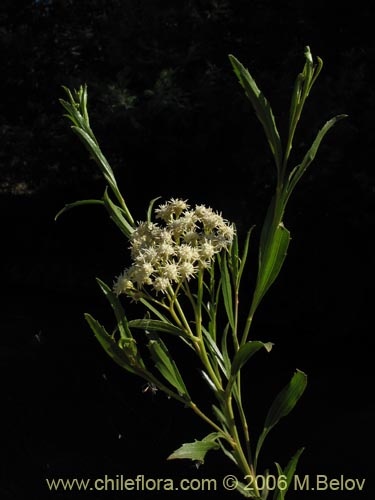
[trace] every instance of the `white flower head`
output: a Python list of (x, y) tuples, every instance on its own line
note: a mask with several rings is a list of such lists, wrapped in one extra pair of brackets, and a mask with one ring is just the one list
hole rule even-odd
[(155, 209), (156, 218), (161, 220), (160, 225), (152, 222), (139, 222), (130, 238), (131, 259), (134, 263), (116, 278), (113, 288), (116, 294), (125, 293), (134, 297), (135, 292), (142, 293), (143, 286), (151, 286), (155, 292), (167, 293), (172, 284), (191, 279), (200, 269), (210, 267), (217, 253), (223, 250), (227, 250), (233, 240), (234, 234), (234, 226), (229, 224), (219, 213), (204, 205), (197, 205), (191, 210), (186, 200), (172, 198)]
[(179, 267), (179, 271), (181, 278), (189, 280), (193, 275), (197, 273), (198, 268), (188, 261), (184, 261), (180, 263)]
[(170, 285), (168, 278), (159, 276), (157, 277), (156, 277), (152, 284), (153, 287), (156, 292), (160, 292), (165, 293), (169, 287)]
[(126, 293), (133, 289), (134, 289), (134, 285), (131, 279), (130, 278), (131, 275), (130, 268), (126, 268), (123, 273), (116, 277), (113, 287), (113, 290), (116, 295), (120, 295), (122, 293)]
[(161, 219), (166, 222), (169, 222), (173, 217), (178, 218), (185, 209), (186, 211), (189, 207), (187, 200), (177, 199), (171, 198), (171, 200), (163, 204), (159, 205), (159, 207), (155, 209), (156, 218)]

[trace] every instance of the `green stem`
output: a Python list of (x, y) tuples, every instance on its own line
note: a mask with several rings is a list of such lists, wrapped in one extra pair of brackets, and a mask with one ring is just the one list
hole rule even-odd
[[(253, 467), (251, 463), (247, 460), (243, 450), (236, 425), (235, 420), (232, 403), (232, 395), (228, 394), (225, 400), (225, 413), (227, 417), (228, 427), (230, 431), (234, 443), (232, 445), (234, 454), (237, 460), (239, 466), (245, 476), (251, 476), (255, 479), (256, 475)], [(259, 492), (256, 485), (256, 481), (253, 482), (254, 486), (256, 495), (259, 496)]]
[(196, 404), (192, 402), (191, 401), (188, 405), (196, 414), (212, 427), (218, 432), (222, 435), (231, 446), (234, 446), (234, 442), (230, 435), (227, 433), (221, 428), (213, 421), (203, 412), (202, 412)]

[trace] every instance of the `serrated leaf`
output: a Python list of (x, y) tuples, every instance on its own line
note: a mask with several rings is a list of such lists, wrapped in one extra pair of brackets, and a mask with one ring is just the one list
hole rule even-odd
[(167, 460), (180, 459), (188, 459), (199, 462), (203, 464), (206, 456), (207, 452), (211, 450), (216, 450), (221, 447), (217, 441), (218, 437), (218, 433), (211, 433), (200, 441), (196, 440), (190, 443), (184, 443), (181, 447), (176, 450), (170, 455), (168, 456)]

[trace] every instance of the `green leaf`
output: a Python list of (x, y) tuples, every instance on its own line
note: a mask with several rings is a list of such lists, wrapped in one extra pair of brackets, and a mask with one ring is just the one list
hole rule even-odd
[(239, 348), (234, 357), (231, 370), (231, 376), (235, 377), (240, 370), (251, 357), (258, 351), (263, 347), (269, 352), (271, 351), (273, 344), (270, 342), (264, 343), (260, 341), (249, 341), (243, 345)]
[(229, 373), (231, 372), (231, 360), (228, 351), (228, 346), (227, 342), (229, 327), (229, 323), (228, 323), (225, 328), (222, 335), (221, 346), (221, 350), (223, 357), (224, 364), (226, 369), (226, 372)]
[(217, 345), (215, 341), (205, 327), (204, 328), (202, 324), (202, 331), (204, 335), (205, 342), (206, 348), (207, 346), (212, 359), (217, 363), (224, 374), (228, 379), (228, 375), (229, 376), (225, 366), (224, 361), (223, 355)]
[(299, 399), (302, 395), (307, 385), (307, 377), (305, 373), (299, 370), (297, 370), (290, 381), (277, 396), (272, 405), (267, 415), (265, 423), (265, 428), (272, 428), (280, 419), (288, 414), (292, 410)]
[(246, 237), (243, 249), (242, 256), (240, 260), (240, 265), (237, 276), (237, 280), (236, 285), (238, 291), (239, 288), (241, 279), (245, 265), (247, 260), (249, 245), (251, 234), (255, 226), (252, 226), (248, 231)]
[(167, 460), (178, 459), (188, 459), (199, 462), (203, 464), (206, 455), (208, 451), (212, 450), (216, 450), (220, 448), (219, 442), (217, 442), (219, 434), (215, 432), (210, 434), (201, 440), (200, 441), (196, 440), (190, 443), (184, 443), (181, 447), (176, 450), (170, 455), (168, 456)]
[(277, 488), (274, 490), (273, 500), (284, 500), (287, 491), (292, 481), (299, 459), (305, 448), (301, 447), (295, 454), (291, 459), (287, 465), (284, 471), (281, 469), (280, 465), (276, 463), (277, 468), (279, 477), (284, 475), (286, 478), (286, 488), (281, 490)]
[(82, 200), (67, 204), (57, 213), (54, 219), (55, 221), (65, 212), (69, 210), (78, 206), (93, 205), (102, 205), (105, 203), (101, 200), (91, 199), (87, 200)]
[(85, 85), (80, 87), (79, 91), (75, 91), (75, 99), (68, 88), (63, 87), (69, 98), (69, 102), (60, 98), (60, 103), (68, 113), (66, 116), (73, 122), (72, 130), (77, 135), (99, 167), (104, 177), (117, 199), (120, 203), (125, 212), (127, 221), (132, 225), (134, 221), (118, 188), (116, 180), (113, 171), (101, 150), (97, 140), (90, 126), (87, 108), (87, 86)]
[(263, 94), (259, 89), (255, 81), (249, 72), (233, 55), (229, 55), (229, 58), (235, 73), (245, 91), (246, 95), (250, 101), (255, 111), (257, 116), (263, 127), (271, 150), (275, 160), (276, 165), (278, 172), (281, 168), (282, 162), (282, 149), (280, 137), (272, 110), (269, 103)]
[(166, 333), (177, 336), (182, 337), (186, 337), (184, 330), (166, 321), (157, 320), (149, 319), (138, 319), (134, 320), (130, 320), (129, 323), (130, 327), (139, 329), (144, 330), (148, 330), (153, 332)]
[(129, 324), (122, 306), (118, 298), (112, 291), (109, 286), (102, 281), (97, 277), (96, 280), (102, 291), (111, 305), (116, 317), (118, 328), (120, 333), (120, 337), (125, 340), (132, 339), (134, 340), (129, 328)]
[(254, 294), (252, 307), (254, 311), (278, 275), (281, 269), (287, 254), (287, 250), (290, 242), (290, 234), (281, 221), (274, 232), (272, 237), (268, 238), (264, 245), (260, 247), (260, 253), (258, 275), (256, 287)]
[(138, 374), (136, 369), (137, 361), (133, 354), (132, 350), (129, 350), (127, 354), (125, 346), (121, 348), (114, 339), (110, 336), (102, 325), (89, 314), (87, 312), (84, 316), (95, 336), (105, 351), (117, 364), (134, 374)]
[(190, 400), (191, 399), (175, 362), (169, 352), (165, 344), (159, 336), (155, 333), (150, 336), (150, 340), (147, 345), (156, 367), (158, 370), (171, 385), (176, 388), (180, 395)]
[(212, 407), (213, 412), (215, 415), (217, 420), (223, 427), (227, 432), (228, 430), (228, 423), (226, 418), (222, 411), (217, 406), (213, 404)]
[(103, 198), (105, 206), (111, 218), (119, 228), (128, 239), (134, 230), (134, 228), (127, 220), (123, 210), (112, 202), (108, 195), (107, 189), (106, 188)]
[(270, 408), (266, 417), (264, 428), (257, 444), (256, 453), (256, 461), (265, 438), (270, 430), (278, 423), (280, 419), (288, 415), (295, 406), (305, 390), (307, 383), (307, 378), (306, 374), (299, 370), (297, 370), (290, 381), (280, 392), (275, 399)]
[(287, 200), (294, 189), (296, 185), (315, 158), (321, 142), (329, 130), (339, 121), (347, 117), (345, 114), (341, 114), (334, 117), (325, 123), (325, 124), (322, 128), (318, 133), (312, 145), (304, 157), (301, 163), (292, 170), (289, 176), (289, 180), (287, 184), (285, 195)]
[(247, 485), (241, 482), (242, 481), (237, 481), (237, 484), (236, 489), (240, 494), (246, 498), (250, 498), (253, 500), (263, 500), (263, 498), (255, 495), (254, 491), (250, 490), (249, 485)]
[(149, 222), (150, 223), (152, 219), (152, 211), (154, 204), (157, 200), (161, 198), (162, 197), (158, 196), (150, 201), (149, 206), (147, 212), (147, 222)]
[(222, 292), (224, 301), (224, 305), (230, 325), (233, 331), (235, 330), (235, 322), (233, 308), (233, 301), (232, 286), (231, 282), (228, 268), (227, 257), (225, 253), (220, 257), (219, 263), (220, 261), (220, 266), (222, 286)]

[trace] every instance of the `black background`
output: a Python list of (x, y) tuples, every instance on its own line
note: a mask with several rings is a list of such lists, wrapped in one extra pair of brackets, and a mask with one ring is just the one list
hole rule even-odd
[[(271, 433), (264, 451), (264, 467), (273, 467), (274, 460), (284, 465), (299, 446), (307, 446), (297, 471), (301, 475), (325, 474), (331, 478), (367, 478), (363, 492), (290, 492), (290, 498), (372, 498), (373, 402), (373, 218), (374, 214), (373, 133), (374, 91), (370, 75), (374, 64), (373, 7), (370, 2), (343, 3), (336, 9), (324, 2), (262, 2), (181, 2), (179, 8), (169, 2), (98, 2), (5, 2), (1, 8), (3, 72), (1, 84), (2, 183), (0, 200), (3, 232), (1, 351), (3, 418), (1, 429), (1, 498), (79, 498), (85, 494), (48, 492), (43, 478), (123, 476), (219, 478), (236, 471), (223, 455), (210, 452), (200, 470), (186, 462), (165, 461), (167, 456), (184, 442), (201, 438), (210, 431), (186, 409), (160, 395), (142, 394), (142, 383), (109, 361), (84, 322), (83, 312), (90, 312), (102, 322), (111, 322), (111, 314), (93, 279), (98, 276), (110, 283), (128, 262), (126, 243), (99, 207), (76, 209), (54, 222), (54, 216), (64, 204), (79, 199), (101, 197), (104, 185), (64, 118), (58, 99), (64, 95), (60, 85), (76, 86), (88, 82), (92, 123), (137, 219), (143, 219), (150, 198), (179, 196), (210, 205), (238, 225), (241, 235), (251, 224), (260, 224), (272, 192), (272, 165), (261, 129), (230, 68), (227, 53), (234, 53), (250, 70), (271, 103), (278, 119), (284, 124), (293, 80), (303, 64), (303, 49), (306, 44), (325, 61), (323, 71), (309, 99), (295, 150), (296, 162), (324, 121), (341, 112), (350, 115), (327, 134), (317, 157), (289, 205), (284, 221), (293, 236), (285, 267), (260, 308), (254, 324), (253, 338), (276, 343), (271, 355), (260, 355), (246, 371), (248, 409), (254, 432), (258, 432), (271, 400), (298, 368), (308, 373), (309, 387), (294, 412)], [(88, 498), (152, 498), (156, 492), (91, 493)], [(189, 361), (183, 358), (180, 362), (204, 402), (206, 393)], [(124, 90), (137, 98), (132, 105), (123, 103)], [(171, 80), (159, 78), (164, 70), (172, 70)], [(218, 495), (239, 497), (218, 487)], [(85, 36), (85, 27), (95, 35)]]

